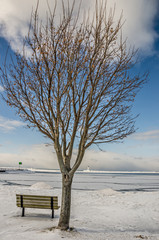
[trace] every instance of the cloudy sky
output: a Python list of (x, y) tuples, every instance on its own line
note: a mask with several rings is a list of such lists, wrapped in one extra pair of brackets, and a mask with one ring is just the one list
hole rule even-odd
[[(128, 170), (159, 171), (159, 78), (159, 0), (133, 0), (129, 1), (125, 0), (107, 0), (107, 9), (114, 6), (116, 1), (116, 12), (115, 19), (118, 19), (122, 11), (123, 13), (123, 21), (125, 21), (123, 28), (123, 35), (128, 38), (129, 44), (133, 45), (140, 50), (140, 57), (141, 61), (136, 66), (136, 71), (143, 72), (148, 69), (150, 73), (149, 81), (137, 96), (133, 109), (134, 114), (140, 114), (136, 122), (137, 132), (126, 139), (123, 143), (102, 145), (102, 151), (96, 148), (92, 148), (87, 151), (81, 167), (83, 169), (89, 165), (91, 169), (114, 170)], [(49, 141), (39, 133), (26, 128), (25, 124), (16, 116), (14, 110), (8, 108), (1, 98), (0, 101), (0, 167), (5, 166), (18, 166), (19, 161), (23, 162), (23, 167), (58, 169), (58, 165), (54, 151), (53, 146), (48, 145)], [(21, 39), (27, 34), (31, 11), (35, 9), (37, 2), (36, 0), (0, 0), (0, 63), (1, 65), (9, 45), (11, 52), (21, 48)], [(95, 0), (82, 1), (81, 12), (89, 10), (90, 16), (93, 16)], [(45, 15), (47, 10), (47, 5), (45, 0), (40, 0), (39, 9), (39, 14), (41, 19), (45, 19)], [(61, 14), (61, 7), (59, 3), (57, 10), (57, 16)], [(80, 1), (76, 0), (76, 10)], [(50, 7), (55, 2), (50, 0)], [(4, 91), (0, 85), (0, 92)], [(77, 153), (75, 149), (74, 155)]]

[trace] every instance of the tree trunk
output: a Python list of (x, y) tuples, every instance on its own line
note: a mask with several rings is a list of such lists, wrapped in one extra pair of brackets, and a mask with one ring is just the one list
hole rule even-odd
[(61, 207), (60, 220), (59, 218), (58, 228), (62, 229), (60, 230), (65, 230), (69, 229), (70, 212), (71, 208), (71, 192), (72, 180), (72, 176), (71, 179), (68, 175), (64, 175), (63, 173), (62, 180), (62, 194)]

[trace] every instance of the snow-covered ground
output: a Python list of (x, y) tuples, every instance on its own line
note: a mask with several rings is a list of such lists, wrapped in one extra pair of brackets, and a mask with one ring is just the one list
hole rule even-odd
[[(62, 232), (55, 228), (57, 226), (60, 210), (55, 211), (55, 218), (51, 220), (51, 210), (31, 209), (26, 209), (26, 213), (25, 217), (21, 218), (21, 209), (16, 206), (16, 193), (25, 193), (51, 195), (57, 195), (59, 198), (59, 205), (61, 199), (60, 178), (60, 174), (20, 172), (12, 171), (14, 172), (0, 173), (0, 240), (48, 240), (70, 239), (79, 240), (84, 240), (88, 239), (95, 240), (121, 240), (148, 239), (159, 240), (159, 190), (157, 190), (159, 176), (136, 175), (136, 177), (129, 175), (102, 175), (76, 174), (75, 181), (72, 192), (72, 206), (70, 226), (75, 227), (74, 231), (68, 232)], [(142, 188), (143, 191), (135, 191)]]

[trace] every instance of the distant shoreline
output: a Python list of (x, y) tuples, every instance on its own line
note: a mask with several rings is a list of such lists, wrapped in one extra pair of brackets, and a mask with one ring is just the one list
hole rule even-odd
[[(91, 170), (85, 169), (87, 170), (80, 170), (75, 173), (96, 173), (113, 174), (159, 174), (159, 171), (114, 171), (98, 170)], [(0, 172), (13, 171), (23, 171), (38, 172), (55, 173), (60, 173), (60, 170), (58, 169), (44, 169), (28, 168), (24, 168), (20, 167), (22, 168), (16, 167), (0, 167)]]

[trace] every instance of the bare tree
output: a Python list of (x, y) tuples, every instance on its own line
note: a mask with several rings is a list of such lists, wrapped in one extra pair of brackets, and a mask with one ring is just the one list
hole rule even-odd
[[(5, 63), (3, 68), (1, 68), (1, 78), (5, 93), (3, 96), (8, 105), (15, 108), (20, 117), (28, 123), (28, 127), (36, 128), (46, 136), (53, 142), (62, 176), (62, 200), (60, 217), (58, 227), (62, 229), (68, 229), (69, 225), (71, 201), (71, 187), (74, 174), (79, 167), (81, 163), (86, 150), (93, 144), (108, 143), (121, 140), (135, 131), (134, 126), (135, 117), (131, 113), (131, 109), (135, 96), (146, 80), (146, 76), (141, 76), (131, 71), (135, 63), (136, 51), (127, 48), (126, 41), (122, 39), (121, 29), (122, 27), (121, 17), (115, 24), (114, 19), (114, 11), (110, 11), (108, 15), (104, 4), (99, 5), (96, 1), (96, 9), (93, 22), (88, 17), (84, 17), (82, 22), (79, 23), (79, 13), (74, 18), (74, 2), (71, 7), (63, 5), (63, 14), (58, 24), (55, 19), (56, 6), (52, 13), (50, 9), (47, 19), (46, 24), (40, 22), (38, 16), (38, 11), (36, 10), (32, 17), (29, 33), (24, 42), (23, 53), (16, 53), (9, 66)], [(75, 143), (77, 147), (77, 155), (75, 161), (71, 161)]]

